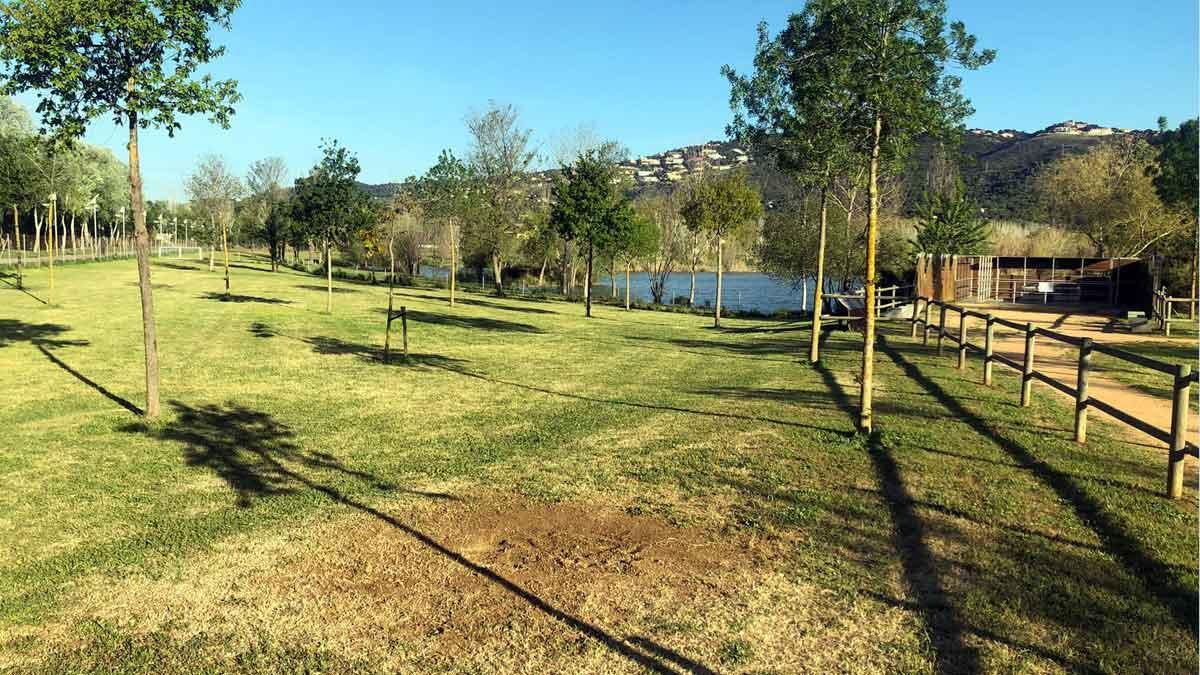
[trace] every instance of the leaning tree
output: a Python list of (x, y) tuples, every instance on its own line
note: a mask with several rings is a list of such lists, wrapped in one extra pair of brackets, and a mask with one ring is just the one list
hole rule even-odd
[(229, 28), (231, 14), (240, 4), (239, 0), (139, 0), (135, 2), (101, 0), (9, 0), (0, 12), (0, 78), (4, 94), (35, 92), (43, 126), (64, 138), (80, 138), (90, 122), (105, 115), (128, 129), (129, 178), (142, 311), (147, 399), (145, 415), (154, 418), (159, 413), (158, 372), (154, 310), (149, 262), (150, 245), (143, 198), (138, 141), (139, 129), (153, 127), (164, 128), (170, 136), (181, 127), (180, 115), (204, 114), (226, 129), (239, 97), (234, 80), (214, 81), (210, 75), (197, 76), (199, 67), (222, 54), (225, 48), (212, 44), (211, 33), (214, 28)]

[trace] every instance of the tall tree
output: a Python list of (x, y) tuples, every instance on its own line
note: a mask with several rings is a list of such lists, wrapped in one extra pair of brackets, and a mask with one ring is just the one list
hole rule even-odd
[(720, 327), (723, 277), (723, 251), (727, 238), (741, 234), (746, 228), (755, 224), (762, 214), (762, 198), (757, 189), (749, 184), (745, 171), (727, 171), (723, 174), (706, 176), (692, 191), (681, 210), (682, 215), (688, 228), (696, 232), (707, 232), (716, 245), (717, 258), (714, 315), (714, 327)]
[(348, 244), (350, 233), (359, 225), (362, 218), (368, 212), (366, 204), (371, 198), (356, 185), (360, 167), (356, 156), (335, 140), (324, 141), (321, 147), (323, 157), (312, 169), (308, 176), (296, 179), (294, 189), (295, 217), (302, 222), (309, 233), (321, 243), (325, 261), (327, 281), (327, 312), (332, 312), (332, 251), (335, 246)]
[(852, 142), (846, 150), (868, 167), (868, 188), (865, 285), (865, 321), (859, 428), (866, 433), (873, 429), (872, 402), (874, 370), (876, 286), (877, 278), (876, 254), (879, 225), (881, 164), (906, 156), (916, 136), (952, 137), (952, 133), (961, 133), (962, 121), (973, 109), (960, 91), (961, 77), (947, 72), (947, 65), (972, 70), (991, 62), (996, 54), (991, 50), (976, 50), (976, 38), (968, 33), (961, 21), (947, 24), (945, 0), (810, 0), (805, 9), (811, 16), (812, 31), (803, 57), (823, 64), (830, 74), (832, 91), (844, 92), (850, 116), (844, 122), (845, 137)]
[(251, 219), (267, 243), (272, 270), (276, 273), (281, 256), (285, 222), (283, 218), (284, 211), (278, 207), (287, 197), (284, 185), (287, 175), (286, 161), (279, 157), (268, 157), (251, 163), (245, 182), (249, 198), (247, 205)]
[(467, 160), (476, 176), (481, 198), (487, 207), (473, 229), (473, 238), (477, 247), (491, 262), (496, 292), (503, 293), (502, 275), (505, 262), (517, 246), (521, 215), (528, 199), (525, 189), (527, 173), (537, 156), (530, 143), (531, 131), (521, 128), (517, 110), (511, 105), (500, 105), (492, 101), (485, 112), (473, 114), (466, 120), (472, 141)]
[(224, 52), (210, 40), (214, 28), (227, 28), (239, 0), (141, 0), (134, 2), (83, 0), (10, 0), (0, 15), (0, 76), (5, 94), (35, 91), (43, 125), (68, 138), (81, 137), (90, 121), (106, 115), (128, 128), (129, 177), (142, 309), (147, 398), (145, 416), (154, 418), (159, 412), (157, 348), (149, 258), (150, 243), (145, 221), (138, 141), (138, 129), (154, 126), (165, 128), (170, 135), (181, 126), (178, 115), (207, 114), (213, 122), (227, 128), (238, 97), (234, 80), (215, 81), (208, 75), (197, 77), (197, 69)]
[(621, 232), (628, 227), (633, 215), (630, 199), (615, 180), (615, 165), (611, 159), (616, 153), (607, 145), (602, 148), (588, 150), (582, 153), (572, 165), (564, 167), (552, 190), (553, 200), (550, 221), (564, 239), (575, 241), (582, 245), (586, 259), (585, 286), (585, 315), (591, 318), (593, 272), (595, 255), (621, 236)]
[(186, 190), (197, 212), (208, 218), (213, 236), (213, 249), (219, 241), (223, 252), (225, 296), (230, 295), (230, 275), (228, 246), (229, 230), (234, 218), (236, 202), (241, 197), (243, 189), (241, 181), (231, 170), (221, 156), (210, 154), (202, 157), (196, 169), (187, 180)]
[[(864, 109), (857, 105), (849, 85), (853, 75), (848, 61), (810, 58), (821, 49), (823, 6), (815, 3), (789, 17), (786, 28), (773, 38), (765, 22), (759, 25), (753, 75), (743, 77), (728, 65), (721, 69), (731, 86), (730, 104), (734, 114), (726, 133), (754, 147), (756, 155), (769, 160), (800, 187), (818, 191), (819, 198), (813, 313), (809, 350), (810, 362), (818, 362), (828, 233), (828, 206), (835, 179), (853, 163), (862, 161), (850, 152), (856, 121), (860, 128)], [(788, 236), (797, 224), (782, 221), (788, 213), (808, 215), (798, 208), (779, 211), (764, 234)], [(788, 268), (806, 267), (803, 260), (790, 263), (777, 259), (781, 252), (808, 254), (785, 240), (763, 250)]]

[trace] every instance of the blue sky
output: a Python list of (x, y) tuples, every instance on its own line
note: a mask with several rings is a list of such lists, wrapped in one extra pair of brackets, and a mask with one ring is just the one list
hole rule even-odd
[[(222, 153), (240, 173), (255, 159), (272, 155), (284, 157), (294, 177), (315, 163), (321, 137), (335, 137), (360, 155), (365, 182), (391, 182), (425, 170), (444, 146), (461, 152), (468, 145), (463, 118), (492, 99), (515, 104), (540, 143), (583, 122), (641, 155), (721, 137), (729, 115), (727, 86), (718, 71), (725, 62), (744, 70), (752, 58), (756, 23), (764, 19), (777, 28), (801, 3), (776, 1), (650, 2), (344, 2), (250, 1), (235, 14), (231, 33), (220, 36), (229, 52), (210, 68), (215, 76), (236, 78), (244, 98), (228, 131), (193, 118), (173, 140), (156, 131), (142, 135), (143, 173), (149, 198), (183, 197), (182, 183), (202, 153)], [(1197, 114), (1197, 5), (1195, 0), (1166, 0), (1151, 3), (950, 0), (950, 17), (964, 20), (983, 46), (999, 50), (997, 61), (983, 70), (964, 73), (965, 90), (977, 109), (967, 126), (1035, 130), (1066, 118), (1137, 129), (1152, 127), (1160, 113), (1174, 122)], [(98, 119), (86, 137), (124, 157), (125, 130)]]

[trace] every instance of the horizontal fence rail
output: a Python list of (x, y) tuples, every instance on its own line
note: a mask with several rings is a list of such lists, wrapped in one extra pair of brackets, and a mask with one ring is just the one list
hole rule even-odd
[[(915, 340), (921, 326), (923, 344), (928, 345), (931, 333), (936, 334), (938, 355), (942, 353), (944, 340), (949, 337), (954, 343), (958, 357), (958, 369), (965, 369), (968, 352), (983, 353), (983, 384), (992, 385), (993, 364), (999, 363), (1021, 374), (1021, 407), (1027, 407), (1031, 401), (1033, 382), (1040, 382), (1075, 399), (1075, 442), (1086, 443), (1087, 413), (1092, 408), (1169, 445), (1167, 495), (1172, 498), (1181, 497), (1185, 455), (1200, 457), (1200, 448), (1186, 439), (1190, 386), (1200, 382), (1200, 373), (1193, 372), (1190, 365), (1169, 363), (1107, 345), (1095, 343), (1091, 338), (1074, 336), (1028, 323), (1024, 324), (920, 295), (915, 299), (910, 335)], [(1091, 360), (1093, 353), (1099, 353), (1162, 373), (1173, 378), (1172, 413), (1171, 429), (1165, 430), (1150, 424), (1131, 413), (1090, 395), (1088, 385), (1092, 369)], [(1073, 346), (1078, 350), (1077, 380), (1073, 386), (1035, 369), (1037, 337), (1042, 337)], [(1002, 326), (1025, 334), (1022, 362), (994, 352), (995, 326)], [(969, 317), (984, 321), (984, 344), (980, 346), (969, 341), (966, 321)], [(947, 331), (947, 313), (958, 313), (958, 331)], [(933, 307), (940, 308), (936, 327), (931, 316)]]
[[(1151, 320), (1157, 323), (1159, 328), (1166, 336), (1170, 336), (1172, 323), (1194, 323), (1197, 305), (1200, 299), (1194, 298), (1171, 297), (1167, 295), (1166, 289), (1162, 288), (1154, 294), (1152, 303)], [(1187, 316), (1175, 314), (1175, 304), (1186, 303)]]

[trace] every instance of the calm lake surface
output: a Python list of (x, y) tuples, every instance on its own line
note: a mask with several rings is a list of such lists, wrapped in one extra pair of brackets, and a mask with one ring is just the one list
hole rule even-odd
[[(811, 279), (801, 288), (757, 272), (731, 272), (723, 274), (723, 307), (727, 309), (771, 313), (782, 310), (787, 311), (811, 310), (815, 285)], [(712, 305), (715, 297), (716, 275), (712, 272), (702, 272), (696, 274), (696, 288), (695, 301), (698, 306)], [(689, 295), (690, 273), (673, 273), (669, 279), (663, 301), (668, 304), (676, 297)], [(635, 272), (630, 277), (631, 297), (647, 303), (652, 301), (649, 278), (645, 272)], [(595, 291), (597, 297), (606, 297), (611, 293), (608, 275), (598, 275)], [(446, 278), (446, 269), (430, 266), (423, 266), (421, 271), (424, 276), (442, 279)], [(624, 299), (625, 277), (620, 273), (617, 277), (618, 297)], [(463, 283), (470, 288), (470, 283)]]

